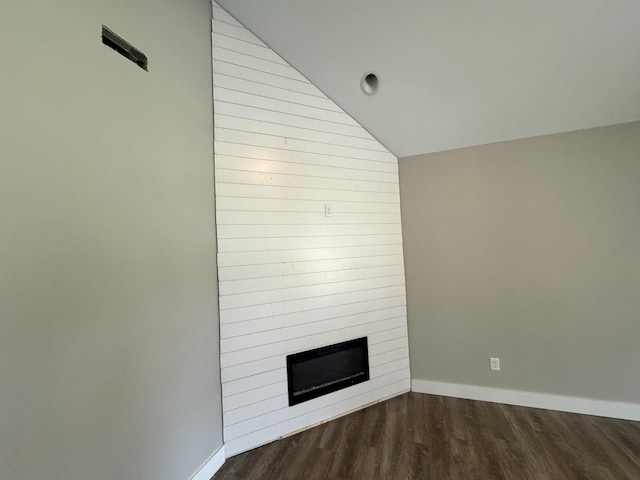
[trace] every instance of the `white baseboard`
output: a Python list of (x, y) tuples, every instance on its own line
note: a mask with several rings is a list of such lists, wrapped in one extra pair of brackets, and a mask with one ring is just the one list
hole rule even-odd
[(609, 401), (567, 396), (521, 391), (452, 383), (412, 379), (412, 391), (421, 393), (468, 399), (551, 410), (622, 419), (640, 421), (640, 404)]
[(190, 480), (210, 480), (217, 471), (221, 468), (225, 461), (225, 448), (224, 443), (198, 470), (197, 472), (193, 474)]

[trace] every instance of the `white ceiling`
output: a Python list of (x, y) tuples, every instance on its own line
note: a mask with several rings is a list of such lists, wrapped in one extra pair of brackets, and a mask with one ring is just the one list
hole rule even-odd
[[(228, 11), (300, 71), (399, 157), (498, 141), (640, 120), (640, 0), (476, 0), (217, 0)], [(370, 69), (380, 76), (379, 94), (366, 97), (359, 88), (360, 77)]]

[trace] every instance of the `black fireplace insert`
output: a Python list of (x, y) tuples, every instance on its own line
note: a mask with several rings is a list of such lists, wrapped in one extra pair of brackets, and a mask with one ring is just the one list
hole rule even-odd
[(368, 356), (368, 349), (367, 336), (356, 339), (295, 354), (287, 355), (287, 368), (289, 405), (292, 406), (332, 392), (366, 381), (370, 379)]

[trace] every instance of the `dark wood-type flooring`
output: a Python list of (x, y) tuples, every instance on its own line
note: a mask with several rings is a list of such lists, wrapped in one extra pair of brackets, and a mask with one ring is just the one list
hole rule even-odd
[(213, 480), (387, 480), (419, 479), (424, 480), (468, 479), (543, 480), (640, 480), (640, 422), (626, 421), (413, 393), (409, 393), (229, 459), (215, 476)]

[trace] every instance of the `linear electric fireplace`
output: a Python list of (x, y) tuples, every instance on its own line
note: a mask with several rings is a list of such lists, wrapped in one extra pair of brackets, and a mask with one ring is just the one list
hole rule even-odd
[(360, 338), (287, 356), (287, 369), (289, 402), (290, 406), (369, 380), (368, 348), (367, 337)]

